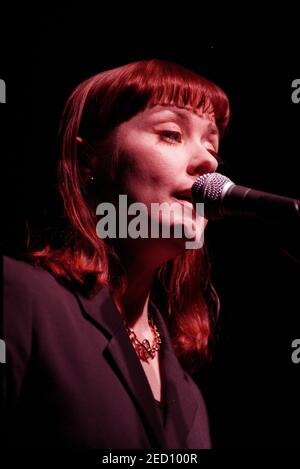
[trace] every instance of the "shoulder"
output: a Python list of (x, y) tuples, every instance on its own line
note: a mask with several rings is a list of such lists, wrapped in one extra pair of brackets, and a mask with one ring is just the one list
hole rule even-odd
[(55, 341), (59, 336), (59, 332), (67, 330), (74, 316), (80, 317), (80, 307), (73, 291), (60, 283), (51, 273), (41, 267), (33, 265), (22, 260), (18, 260), (11, 257), (3, 256), (3, 320), (5, 340), (7, 345), (7, 355), (9, 360), (23, 364), (31, 355), (33, 343), (46, 343), (46, 341)]
[(33, 265), (28, 262), (10, 257), (6, 256), (3, 256), (3, 277), (4, 295), (7, 293), (10, 297), (13, 295), (17, 297), (21, 295), (23, 299), (25, 295), (34, 295), (36, 299), (40, 298), (44, 300), (47, 296), (52, 295), (53, 291), (58, 292), (64, 292), (68, 290), (62, 285), (58, 281), (50, 272), (41, 267)]
[(44, 269), (38, 266), (35, 266), (27, 262), (10, 257), (6, 256), (3, 256), (3, 268), (4, 282), (12, 282), (17, 285), (25, 287), (32, 283), (33, 279), (34, 280), (40, 283), (52, 282), (54, 278), (51, 274)]
[(71, 312), (79, 312), (79, 307), (73, 293), (57, 281), (54, 276), (44, 269), (30, 264), (22, 260), (18, 260), (7, 256), (3, 256), (3, 326), (6, 349), (6, 364), (4, 378), (7, 398), (13, 403), (19, 399), (24, 382), (25, 377), (30, 370), (30, 363), (43, 363), (43, 367), (55, 355), (70, 325)]
[(44, 324), (46, 326), (47, 320), (54, 316), (58, 316), (58, 310), (62, 319), (66, 316), (62, 313), (77, 307), (77, 302), (74, 293), (69, 289), (61, 284), (52, 274), (41, 267), (32, 265), (22, 260), (18, 260), (7, 256), (3, 256), (3, 308), (5, 328), (8, 332), (10, 324), (13, 333), (17, 330), (17, 323), (32, 327), (33, 322), (40, 325)]

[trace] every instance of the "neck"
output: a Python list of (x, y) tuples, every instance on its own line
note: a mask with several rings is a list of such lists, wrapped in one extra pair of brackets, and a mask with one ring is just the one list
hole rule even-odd
[(113, 299), (122, 316), (129, 326), (142, 333), (149, 330), (148, 317), (148, 306), (153, 280), (157, 270), (163, 263), (179, 254), (180, 250), (176, 249), (172, 251), (168, 247), (168, 239), (147, 241), (139, 239), (133, 240), (128, 239), (124, 240), (119, 239), (115, 247), (126, 276), (126, 284), (125, 291), (116, 291), (112, 292)]
[(117, 291), (113, 293), (113, 299), (121, 314), (121, 315), (128, 325), (143, 332), (149, 329), (148, 318), (148, 306), (153, 279), (155, 274), (155, 270), (145, 268), (145, 266), (136, 259), (132, 259), (125, 269), (126, 273), (126, 286), (124, 292)]
[(120, 260), (125, 272), (126, 278), (126, 286), (124, 292), (116, 291), (112, 292), (113, 298), (122, 316), (129, 326), (142, 333), (149, 330), (148, 317), (148, 307), (151, 289), (156, 272), (159, 266), (166, 261), (159, 253), (159, 249), (151, 249), (143, 243), (136, 240), (132, 244), (128, 239), (123, 245), (117, 245), (117, 252)]

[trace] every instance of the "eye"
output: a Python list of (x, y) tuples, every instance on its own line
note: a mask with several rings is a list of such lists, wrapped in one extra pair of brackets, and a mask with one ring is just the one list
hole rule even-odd
[(182, 136), (181, 132), (177, 131), (169, 130), (164, 130), (160, 132), (160, 136), (164, 139), (172, 143), (181, 143), (182, 141)]

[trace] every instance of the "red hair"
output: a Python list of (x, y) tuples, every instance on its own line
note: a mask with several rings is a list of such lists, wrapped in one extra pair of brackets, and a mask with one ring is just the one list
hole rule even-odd
[[(61, 123), (61, 157), (58, 169), (58, 186), (64, 205), (65, 235), (54, 242), (49, 242), (41, 249), (31, 249), (27, 257), (30, 261), (47, 269), (59, 280), (73, 285), (89, 294), (105, 283), (111, 289), (125, 287), (126, 276), (112, 243), (103, 241), (97, 236), (95, 227), (97, 222), (90, 191), (82, 174), (83, 159), (103, 158), (103, 182), (108, 175), (114, 181), (114, 172), (118, 166), (118, 155), (111, 152), (108, 157), (109, 139), (114, 128), (149, 106), (159, 104), (172, 105), (197, 111), (213, 113), (220, 135), (223, 135), (229, 119), (229, 106), (227, 97), (218, 86), (192, 71), (174, 63), (157, 60), (146, 60), (125, 65), (118, 68), (100, 73), (86, 80), (76, 88), (67, 101)], [(163, 309), (168, 322), (175, 350), (182, 362), (193, 367), (199, 363), (199, 357), (207, 354), (212, 325), (219, 309), (218, 298), (210, 280), (210, 267), (205, 247), (199, 250), (189, 250), (165, 264), (158, 270), (151, 293), (152, 299), (163, 304)], [(78, 150), (78, 135), (82, 140), (82, 149)]]

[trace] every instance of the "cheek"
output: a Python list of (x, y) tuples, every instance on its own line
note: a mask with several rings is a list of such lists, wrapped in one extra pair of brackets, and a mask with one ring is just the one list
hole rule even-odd
[(121, 187), (125, 189), (130, 193), (134, 192), (143, 193), (145, 198), (149, 194), (164, 192), (171, 184), (173, 176), (172, 173), (170, 163), (157, 152), (152, 149), (147, 151), (143, 147), (143, 151), (138, 152), (136, 147), (130, 155), (123, 155), (123, 159), (120, 182)]

